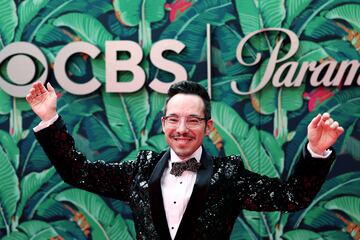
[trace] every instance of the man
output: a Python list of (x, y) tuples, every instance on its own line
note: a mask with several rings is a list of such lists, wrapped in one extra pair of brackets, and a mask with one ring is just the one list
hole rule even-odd
[(326, 113), (316, 116), (308, 126), (308, 143), (292, 175), (287, 182), (282, 182), (278, 179), (270, 178), (246, 170), (239, 156), (213, 157), (208, 155), (202, 145), (203, 140), (213, 125), (211, 117), (210, 99), (205, 89), (195, 82), (184, 81), (174, 85), (169, 89), (162, 124), (169, 150), (159, 153), (151, 151), (140, 151), (135, 161), (116, 163), (105, 163), (104, 161), (90, 162), (80, 153), (75, 150), (73, 139), (67, 132), (61, 117), (56, 114), (56, 93), (49, 83), (48, 90), (40, 83), (35, 83), (26, 98), (35, 113), (41, 118), (42, 122), (34, 129), (37, 139), (65, 182), (86, 190), (129, 202), (133, 214), (138, 239), (229, 239), (235, 220), (242, 209), (262, 211), (295, 211), (305, 207), (309, 204), (320, 188), (335, 157), (335, 152), (330, 147), (345, 130)]

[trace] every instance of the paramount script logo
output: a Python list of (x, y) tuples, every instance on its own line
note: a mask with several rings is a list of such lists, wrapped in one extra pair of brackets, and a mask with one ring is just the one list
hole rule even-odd
[[(315, 61), (303, 62), (289, 61), (296, 53), (299, 47), (299, 40), (295, 33), (287, 29), (281, 28), (268, 28), (251, 33), (241, 40), (237, 47), (236, 56), (240, 64), (247, 66), (257, 66), (261, 61), (262, 57), (261, 53), (257, 53), (254, 62), (245, 62), (242, 56), (245, 44), (255, 35), (272, 31), (278, 31), (284, 33), (290, 40), (289, 50), (284, 54), (279, 54), (285, 38), (281, 38), (276, 44), (270, 56), (264, 73), (258, 85), (250, 88), (246, 93), (237, 88), (235, 80), (231, 82), (231, 88), (236, 94), (243, 95), (256, 93), (266, 86), (271, 79), (273, 87), (299, 87), (307, 74), (311, 74), (310, 79), (310, 84), (316, 87), (322, 85), (326, 87), (343, 85), (347, 86), (352, 84), (357, 75), (360, 64), (358, 60), (348, 60), (340, 62), (330, 61), (319, 63)], [(123, 40), (119, 41), (107, 41), (105, 47), (106, 92), (134, 92), (142, 88), (145, 83), (146, 73), (139, 65), (143, 57), (142, 49), (136, 42)], [(44, 70), (38, 81), (45, 82), (48, 76), (48, 64), (45, 56), (39, 48), (29, 42), (15, 42), (2, 49), (0, 53), (0, 63), (14, 54), (7, 63), (7, 74), (12, 83), (8, 82), (0, 76), (0, 86), (7, 94), (17, 97), (25, 97), (31, 85), (36, 73), (36, 66), (33, 59), (37, 59), (43, 66)], [(54, 62), (54, 74), (60, 86), (72, 94), (83, 95), (94, 92), (101, 86), (101, 82), (94, 77), (85, 83), (77, 83), (71, 80), (66, 73), (66, 63), (71, 56), (77, 53), (84, 53), (95, 59), (101, 53), (100, 49), (90, 43), (82, 42), (73, 42), (62, 48), (57, 55)], [(173, 82), (166, 83), (155, 77), (148, 86), (159, 93), (166, 93), (172, 83), (187, 79), (187, 73), (184, 67), (163, 57), (163, 52), (170, 50), (178, 54), (185, 48), (184, 44), (176, 40), (166, 39), (158, 42), (153, 45), (150, 52), (150, 59), (154, 66), (162, 70), (172, 73), (175, 77)], [(129, 71), (134, 75), (131, 82), (117, 82), (117, 73), (124, 71)], [(129, 59), (123, 60), (117, 60), (117, 53), (122, 51), (131, 53)], [(360, 86), (360, 76), (357, 76), (356, 84)], [(211, 90), (211, 79), (208, 79), (209, 87)]]

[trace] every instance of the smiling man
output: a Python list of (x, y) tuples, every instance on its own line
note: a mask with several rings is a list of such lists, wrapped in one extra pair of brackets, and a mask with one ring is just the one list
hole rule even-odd
[(160, 153), (149, 151), (140, 151), (135, 160), (127, 162), (106, 163), (102, 161), (91, 162), (75, 149), (73, 138), (68, 133), (61, 117), (56, 112), (56, 94), (50, 83), (47, 90), (41, 83), (35, 83), (26, 98), (33, 110), (43, 120), (34, 130), (39, 142), (64, 181), (77, 187), (106, 196), (129, 202), (133, 215), (138, 239), (187, 239), (229, 239), (235, 220), (242, 209), (261, 211), (296, 211), (308, 206), (320, 188), (335, 158), (335, 153), (331, 146), (345, 130), (326, 113), (316, 116), (308, 126), (308, 141), (292, 175), (287, 182), (282, 182), (278, 179), (259, 175), (245, 169), (240, 156), (214, 157), (208, 155), (202, 145), (204, 138), (212, 127), (210, 99), (205, 89), (198, 83), (184, 81), (171, 86), (162, 119), (162, 126), (169, 149)]

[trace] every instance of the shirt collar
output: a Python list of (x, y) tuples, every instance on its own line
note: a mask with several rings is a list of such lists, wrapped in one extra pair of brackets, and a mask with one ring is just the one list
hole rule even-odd
[[(177, 155), (173, 149), (170, 149), (170, 155), (169, 166), (171, 166), (171, 163), (176, 162), (181, 162), (184, 161), (180, 159), (178, 155)], [(195, 158), (199, 163), (201, 158), (202, 152), (202, 146), (200, 146), (197, 150), (190, 155), (188, 159), (193, 158)]]

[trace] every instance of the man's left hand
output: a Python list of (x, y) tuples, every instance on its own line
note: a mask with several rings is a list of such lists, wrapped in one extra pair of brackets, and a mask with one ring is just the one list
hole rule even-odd
[(312, 120), (308, 126), (308, 133), (307, 135), (310, 149), (315, 153), (321, 155), (331, 146), (335, 143), (337, 139), (344, 131), (337, 121), (335, 121), (331, 118), (329, 113), (326, 113), (318, 115)]

